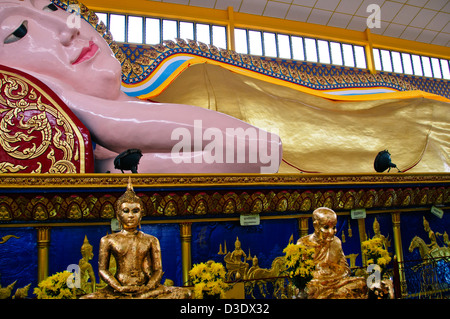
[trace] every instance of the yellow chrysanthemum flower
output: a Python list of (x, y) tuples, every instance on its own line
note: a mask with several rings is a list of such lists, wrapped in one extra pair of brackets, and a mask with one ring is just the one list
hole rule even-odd
[(362, 242), (362, 251), (368, 258), (367, 263), (370, 264), (375, 263), (381, 266), (386, 266), (390, 263), (391, 259), (387, 250), (383, 248), (383, 242), (381, 238), (373, 238)]
[(295, 278), (300, 277), (304, 279), (300, 280), (303, 282), (308, 281), (312, 278), (312, 274), (315, 269), (315, 264), (313, 258), (315, 252), (314, 248), (308, 248), (302, 245), (292, 244), (288, 244), (283, 251), (285, 254), (285, 260), (286, 272), (291, 278)]
[(226, 272), (224, 267), (221, 263), (217, 263), (212, 261), (209, 261), (206, 263), (195, 264), (189, 273), (191, 279), (194, 286), (194, 297), (200, 299), (204, 298), (204, 294), (208, 294), (208, 295), (224, 297), (224, 292), (229, 288), (228, 284), (224, 282)]
[(75, 298), (73, 290), (67, 286), (67, 278), (73, 274), (65, 270), (64, 272), (60, 272), (53, 275), (40, 282), (36, 288), (34, 288), (34, 293), (38, 299), (73, 299)]

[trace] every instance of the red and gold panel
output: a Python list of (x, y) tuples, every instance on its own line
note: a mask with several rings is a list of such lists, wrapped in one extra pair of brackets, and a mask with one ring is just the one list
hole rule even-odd
[(0, 65), (0, 173), (89, 173), (94, 171), (93, 149), (89, 132), (85, 126), (80, 122), (67, 106), (53, 91), (40, 81), (33, 77), (17, 70)]

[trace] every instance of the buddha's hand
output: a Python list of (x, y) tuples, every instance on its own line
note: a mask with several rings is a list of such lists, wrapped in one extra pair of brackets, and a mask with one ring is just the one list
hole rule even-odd
[(158, 283), (158, 281), (154, 280), (150, 280), (146, 286), (148, 290), (151, 290), (155, 289)]
[(117, 290), (121, 293), (138, 293), (142, 292), (142, 287), (138, 286), (119, 286)]

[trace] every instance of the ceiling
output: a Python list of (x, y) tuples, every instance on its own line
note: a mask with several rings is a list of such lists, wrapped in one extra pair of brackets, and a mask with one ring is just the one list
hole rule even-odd
[[(230, 6), (237, 12), (311, 23), (360, 31), (364, 31), (368, 25), (368, 17), (375, 15), (377, 7), (367, 7), (374, 4), (379, 6), (380, 23), (371, 28), (371, 32), (382, 35), (450, 47), (450, 0), (147, 0), (153, 1), (219, 9), (223, 10)], [(369, 20), (374, 25), (375, 18)]]

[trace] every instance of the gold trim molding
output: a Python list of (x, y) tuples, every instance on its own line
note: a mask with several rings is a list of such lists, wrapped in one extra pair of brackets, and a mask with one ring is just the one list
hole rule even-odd
[(450, 174), (393, 174), (339, 175), (307, 174), (285, 175), (281, 174), (263, 175), (226, 174), (210, 175), (84, 174), (3, 174), (0, 180), (0, 189), (7, 190), (0, 195), (0, 226), (11, 221), (26, 222), (30, 221), (39, 222), (61, 221), (78, 222), (107, 221), (114, 217), (113, 205), (126, 186), (130, 176), (137, 193), (142, 199), (146, 207), (146, 218), (225, 218), (247, 214), (259, 214), (262, 216), (308, 214), (317, 207), (326, 206), (338, 212), (361, 208), (370, 210), (389, 209), (408, 209), (427, 208), (432, 205), (445, 206), (450, 205)]
[(345, 184), (352, 185), (365, 184), (369, 185), (392, 184), (420, 184), (439, 183), (450, 184), (450, 173), (419, 173), (401, 174), (397, 173), (389, 174), (385, 173), (379, 174), (186, 174), (89, 174), (1, 174), (0, 188), (72, 188), (94, 188), (127, 187), (128, 177), (132, 178), (133, 186), (138, 187), (187, 187), (185, 188), (204, 186), (208, 187), (227, 186), (272, 185), (282, 186), (337, 185)]

